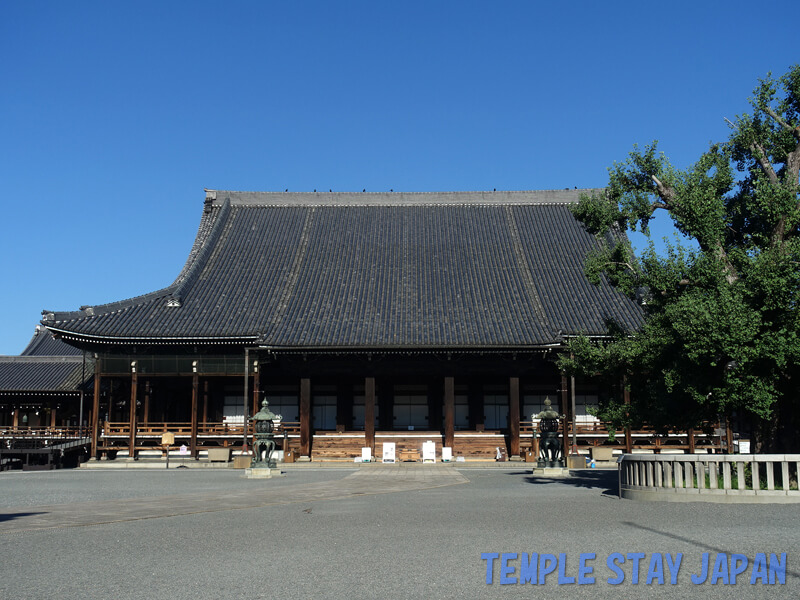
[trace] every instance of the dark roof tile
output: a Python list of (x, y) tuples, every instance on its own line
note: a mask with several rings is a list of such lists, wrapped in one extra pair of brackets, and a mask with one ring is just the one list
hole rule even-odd
[(640, 308), (605, 284), (593, 287), (583, 275), (583, 261), (595, 242), (573, 217), (567, 206), (578, 199), (579, 190), (543, 192), (478, 192), (414, 194), (313, 194), (210, 192), (197, 238), (186, 264), (173, 285), (157, 292), (80, 312), (46, 315), (44, 323), (57, 333), (111, 342), (170, 340), (190, 342), (201, 340), (259, 340), (263, 345), (291, 348), (519, 347), (558, 343), (561, 334), (603, 334), (609, 317), (632, 329), (641, 322)]

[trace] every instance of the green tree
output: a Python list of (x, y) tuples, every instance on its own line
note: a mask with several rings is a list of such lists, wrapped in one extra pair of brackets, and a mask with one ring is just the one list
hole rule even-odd
[[(639, 330), (631, 332), (612, 328), (610, 342), (600, 345), (580, 337), (569, 344), (573, 358), (563, 357), (561, 366), (572, 374), (598, 376), (609, 392), (601, 402), (601, 416), (612, 419), (618, 426), (646, 421), (657, 426), (695, 427), (700, 421), (735, 414), (740, 422), (751, 424), (760, 451), (797, 451), (800, 447), (800, 180), (800, 65), (794, 65), (783, 77), (761, 79), (750, 101), (753, 111), (728, 122), (732, 132), (726, 143), (714, 144), (687, 170), (675, 169), (654, 143), (642, 149), (635, 147), (625, 162), (613, 164), (605, 193), (583, 198), (573, 211), (577, 218), (602, 241), (602, 248), (587, 259), (586, 273), (595, 283), (602, 277), (643, 304), (644, 322)], [(677, 238), (659, 255), (652, 243), (636, 257), (622, 231), (640, 231), (649, 236), (649, 222), (658, 210), (666, 213), (687, 241)], [(632, 398), (630, 407), (622, 406), (619, 381), (627, 380)]]

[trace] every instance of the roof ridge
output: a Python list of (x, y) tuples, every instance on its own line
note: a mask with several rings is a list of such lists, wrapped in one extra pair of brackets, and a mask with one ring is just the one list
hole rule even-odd
[(598, 191), (602, 188), (565, 188), (560, 190), (501, 191), (419, 192), (350, 192), (316, 191), (310, 192), (266, 191), (268, 192), (206, 190), (206, 202), (218, 206), (228, 200), (235, 206), (324, 206), (328, 207), (365, 206), (474, 206), (487, 205), (491, 206), (504, 205), (565, 205), (578, 203), (581, 195)]
[(334, 192), (330, 189), (327, 193), (323, 190), (301, 191), (276, 190), (272, 191), (248, 190), (216, 190), (206, 189), (207, 198), (214, 199), (220, 194), (360, 194), (392, 194), (399, 195), (403, 194), (426, 195), (439, 195), (483, 193), (489, 193), (504, 194), (508, 193), (519, 194), (540, 193), (570, 191), (571, 192), (580, 192), (601, 190), (606, 188), (580, 188), (574, 187), (568, 188), (535, 189), (523, 190), (457, 190), (435, 191), (396, 191), (392, 190), (386, 191), (372, 191), (342, 190)]

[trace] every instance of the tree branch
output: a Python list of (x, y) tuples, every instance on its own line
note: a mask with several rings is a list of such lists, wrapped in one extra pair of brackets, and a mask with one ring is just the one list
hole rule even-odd
[(625, 267), (633, 273), (637, 273), (636, 272), (633, 266), (633, 265), (628, 262), (608, 261), (604, 264), (608, 265), (612, 265), (623, 266)]
[(651, 178), (654, 182), (658, 191), (658, 195), (662, 200), (665, 206), (654, 206), (654, 208), (668, 208), (674, 198), (674, 192), (673, 188), (665, 186), (655, 175), (651, 175)]
[[(787, 182), (791, 179), (791, 183), (794, 185), (800, 184), (800, 143), (799, 141), (795, 148), (787, 157), (786, 166), (787, 174), (786, 172)], [(800, 211), (800, 201), (797, 202), (796, 209)]]
[(759, 163), (762, 169), (769, 179), (772, 184), (777, 185), (780, 183), (771, 163), (767, 159), (766, 154), (763, 148), (760, 144), (754, 142), (750, 145), (750, 149), (753, 155)]
[(715, 252), (722, 263), (725, 274), (726, 280), (728, 284), (732, 284), (737, 281), (739, 277), (734, 266), (730, 261), (722, 243), (718, 242), (714, 247)]
[(787, 184), (789, 179), (791, 179), (791, 183), (798, 184), (800, 177), (800, 140), (795, 148), (787, 157), (786, 163), (787, 167)]
[(780, 125), (785, 129), (792, 132), (796, 138), (800, 139), (800, 127), (793, 127), (776, 114), (771, 107), (767, 106), (762, 109)]

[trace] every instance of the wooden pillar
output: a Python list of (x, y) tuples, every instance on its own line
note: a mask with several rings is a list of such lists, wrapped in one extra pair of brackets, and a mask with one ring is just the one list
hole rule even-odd
[(52, 428), (55, 428), (57, 424), (57, 409), (58, 408), (54, 407), (50, 409), (50, 422), (49, 426)]
[(454, 445), (454, 432), (455, 410), (455, 396), (454, 377), (450, 376), (444, 378), (444, 446), (452, 449)]
[(244, 363), (243, 398), (243, 437), (242, 454), (245, 455), (249, 454), (248, 447), (248, 432), (249, 424), (248, 420), (249, 404), (249, 381), (250, 373), (249, 348), (245, 347), (244, 351), (245, 359)]
[(562, 414), (566, 415), (563, 420), (562, 435), (562, 454), (565, 467), (567, 464), (567, 457), (569, 453), (569, 430), (568, 423), (570, 422), (571, 418), (569, 407), (569, 396), (568, 379), (565, 373), (561, 373), (561, 404)]
[(510, 377), (509, 384), (509, 455), (515, 457), (520, 457), (520, 381), (519, 377)]
[(101, 378), (102, 379), (101, 373), (102, 363), (100, 359), (96, 360), (94, 379), (93, 402), (91, 417), (91, 458), (98, 458), (99, 424), (99, 413)]
[(138, 385), (138, 375), (135, 364), (132, 365), (131, 386), (129, 420), (129, 450), (128, 454), (130, 458), (135, 458), (136, 431), (136, 409)]
[(12, 425), (15, 429), (19, 427), (19, 419), (20, 409), (18, 408), (13, 409)]
[(725, 420), (726, 438), (726, 454), (733, 454), (734, 447), (733, 446), (733, 433), (729, 417), (726, 416)]
[(375, 408), (376, 398), (375, 377), (365, 377), (365, 447), (373, 448), (374, 455), (375, 439)]
[(299, 409), (300, 415), (300, 453), (301, 457), (310, 457), (311, 445), (311, 387), (309, 378), (301, 378), (300, 383), (300, 404)]
[(198, 401), (199, 379), (198, 373), (194, 372), (192, 378), (191, 412), (190, 455), (196, 460), (198, 457), (197, 441), (198, 429)]
[(260, 371), (258, 361), (254, 361), (253, 389), (253, 400), (252, 405), (253, 409), (251, 414), (255, 415), (260, 409), (259, 394), (260, 396)]
[[(629, 425), (626, 425), (625, 430), (625, 444), (626, 448), (625, 452), (628, 454), (632, 454), (632, 439), (630, 427)], [(630, 405), (630, 391), (629, 391), (626, 378), (623, 378), (623, 399), (625, 405)]]
[(203, 406), (202, 421), (203, 425), (207, 425), (208, 407), (209, 385), (208, 379), (204, 379), (203, 386)]
[(145, 389), (142, 420), (143, 424), (147, 426), (149, 419), (149, 408), (151, 389), (150, 381), (146, 379), (145, 385)]
[(695, 451), (695, 439), (694, 428), (689, 428), (687, 432), (689, 449), (689, 453), (694, 455)]

